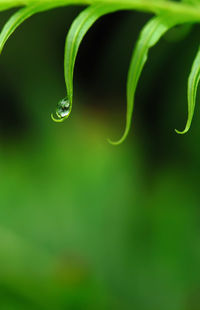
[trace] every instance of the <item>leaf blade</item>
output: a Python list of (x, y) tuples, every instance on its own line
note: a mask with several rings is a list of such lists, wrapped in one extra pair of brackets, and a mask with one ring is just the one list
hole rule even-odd
[(26, 7), (19, 10), (14, 14), (11, 17), (5, 25), (2, 30), (0, 34), (0, 55), (2, 51), (4, 46), (8, 39), (17, 28), (27, 19), (32, 15), (32, 6), (28, 7)]
[(107, 4), (109, 5), (101, 4), (94, 4), (89, 7), (82, 12), (80, 14), (75, 20), (72, 25), (67, 36), (65, 45), (64, 68), (64, 73), (67, 92), (67, 95), (72, 105), (73, 99), (73, 82), (74, 68), (77, 54), (81, 43), (83, 39), (87, 32), (98, 19), (103, 16), (110, 13), (117, 12), (115, 11), (126, 9), (122, 4)]
[(200, 47), (199, 49), (194, 60), (191, 70), (188, 80), (188, 116), (185, 128), (183, 131), (175, 130), (177, 134), (184, 134), (188, 132), (191, 126), (192, 121), (194, 113), (196, 101), (197, 92), (198, 86), (200, 79)]
[(56, 3), (50, 3), (46, 2), (48, 3), (34, 3), (24, 7), (20, 9), (15, 13), (11, 16), (4, 26), (1, 32), (0, 33), (0, 55), (7, 41), (14, 31), (25, 21), (30, 17), (37, 13), (52, 9), (56, 7)]
[(126, 138), (129, 132), (131, 125), (132, 116), (134, 105), (134, 99), (137, 86), (138, 82), (144, 66), (147, 60), (148, 56), (148, 52), (150, 48), (154, 46), (165, 33), (175, 24), (174, 21), (170, 21), (165, 18), (161, 17), (155, 17), (148, 22), (141, 31), (139, 39), (136, 44), (136, 46), (133, 52), (129, 69), (128, 73), (127, 88), (127, 102), (126, 123), (124, 132), (122, 136), (118, 141), (114, 141), (108, 140), (112, 145), (118, 145), (122, 143)]

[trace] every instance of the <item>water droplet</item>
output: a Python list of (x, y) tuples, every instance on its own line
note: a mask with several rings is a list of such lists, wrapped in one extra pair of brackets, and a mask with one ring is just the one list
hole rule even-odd
[(53, 114), (51, 114), (52, 119), (56, 122), (61, 122), (66, 119), (69, 115), (71, 111), (71, 105), (69, 99), (66, 97), (64, 98), (58, 102), (56, 109), (56, 114), (58, 118), (59, 119), (54, 118)]
[(67, 97), (63, 99), (58, 102), (57, 106), (56, 113), (59, 118), (64, 118), (69, 115), (70, 111), (70, 103)]

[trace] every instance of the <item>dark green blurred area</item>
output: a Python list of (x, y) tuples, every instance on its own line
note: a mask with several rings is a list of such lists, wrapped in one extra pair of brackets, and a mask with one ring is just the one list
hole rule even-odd
[[(174, 128), (183, 129), (187, 114), (187, 77), (199, 43), (199, 27), (194, 26), (187, 36), (187, 29), (177, 29), (168, 34), (150, 53), (148, 63), (144, 71), (137, 91), (132, 130), (126, 142), (117, 148), (107, 144), (106, 138), (118, 138), (123, 131), (125, 115), (125, 103), (126, 77), (131, 54), (140, 29), (151, 16), (145, 14), (125, 12), (105, 17), (89, 32), (81, 47), (75, 70), (75, 99), (72, 114), (69, 120), (62, 124), (53, 123), (50, 116), (58, 101), (66, 95), (63, 74), (63, 53), (65, 37), (71, 23), (81, 9), (70, 7), (40, 14), (25, 22), (8, 42), (0, 59), (0, 102), (1, 106), (0, 121), (0, 310), (31, 309), (81, 310), (86, 309), (189, 310), (200, 310), (200, 201), (199, 186), (200, 164), (200, 120), (198, 104), (191, 131), (185, 136), (175, 135)], [(13, 12), (1, 13), (1, 27)]]

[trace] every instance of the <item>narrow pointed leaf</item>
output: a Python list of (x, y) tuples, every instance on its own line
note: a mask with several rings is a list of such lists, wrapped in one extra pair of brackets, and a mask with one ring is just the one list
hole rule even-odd
[(128, 134), (130, 129), (132, 116), (134, 105), (134, 101), (135, 93), (140, 76), (143, 68), (147, 60), (148, 56), (148, 52), (151, 47), (155, 45), (164, 34), (173, 26), (174, 26), (174, 22), (169, 19), (162, 17), (155, 17), (148, 22), (142, 30), (139, 38), (133, 53), (130, 65), (128, 74), (127, 89), (127, 105), (126, 120), (126, 124), (124, 133), (122, 137), (119, 141), (114, 142), (109, 140), (110, 143), (117, 145), (123, 142), (126, 138)]
[(6, 42), (13, 32), (27, 19), (35, 13), (35, 9), (36, 11), (38, 9), (38, 5), (31, 5), (27, 7), (25, 7), (19, 10), (14, 14), (11, 17), (5, 25), (2, 30), (0, 34), (0, 53), (1, 53)]
[(199, 49), (192, 66), (191, 72), (188, 79), (188, 117), (186, 125), (184, 130), (182, 131), (175, 130), (176, 132), (180, 134), (184, 134), (187, 133), (190, 128), (192, 121), (194, 113), (197, 92), (198, 86), (200, 79), (200, 49)]
[(86, 9), (76, 18), (71, 27), (67, 36), (66, 40), (65, 49), (64, 72), (67, 91), (67, 95), (71, 104), (73, 100), (73, 80), (74, 68), (77, 54), (81, 43), (83, 39), (87, 32), (98, 19), (103, 16), (110, 13), (120, 10), (127, 9), (121, 4), (96, 4), (91, 6)]
[(57, 3), (50, 3), (46, 2), (48, 3), (34, 3), (27, 6), (23, 8), (18, 10), (17, 12), (13, 14), (4, 26), (0, 34), (0, 55), (2, 51), (4, 46), (8, 39), (17, 28), (26, 20), (33, 15), (37, 13), (51, 9), (55, 7)]

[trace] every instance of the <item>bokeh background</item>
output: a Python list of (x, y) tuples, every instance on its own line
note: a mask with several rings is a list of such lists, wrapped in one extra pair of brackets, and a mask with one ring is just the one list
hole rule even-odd
[[(56, 103), (66, 95), (63, 74), (63, 53), (66, 34), (73, 20), (83, 8), (79, 7), (66, 7), (39, 14), (26, 21), (9, 40), (0, 59), (0, 310), (41, 310), (45, 309), (68, 310), (132, 310), (200, 310), (200, 193), (199, 188), (200, 166), (200, 120), (198, 103), (191, 131), (185, 136), (176, 135), (174, 128), (183, 129), (187, 115), (187, 77), (199, 44), (199, 26), (178, 28), (169, 33), (150, 51), (148, 63), (145, 68), (138, 86), (131, 133), (125, 143), (118, 147), (114, 147), (107, 143), (107, 138), (117, 139), (121, 136), (125, 122), (126, 96), (126, 78), (132, 50), (141, 28), (151, 16), (146, 14), (133, 12), (116, 13), (103, 18), (90, 30), (81, 46), (76, 65), (75, 76), (75, 96), (72, 114), (68, 120), (61, 124), (54, 123), (49, 116), (55, 109)], [(1, 28), (14, 10), (1, 13), (0, 24)]]

